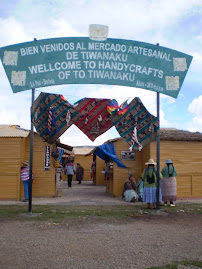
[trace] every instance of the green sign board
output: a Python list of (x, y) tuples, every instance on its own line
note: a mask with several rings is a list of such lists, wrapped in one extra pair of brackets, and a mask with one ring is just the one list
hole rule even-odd
[(191, 62), (192, 56), (173, 50), (167, 48), (146, 43), (128, 40), (114, 39), (108, 39), (105, 41), (94, 41), (86, 37), (80, 37), (78, 38), (59, 38), (40, 40), (8, 46), (0, 48), (0, 57), (12, 89), (14, 93), (34, 88), (38, 88), (55, 85), (68, 84), (97, 84), (120, 85), (141, 88), (165, 94), (177, 98), (179, 92)]

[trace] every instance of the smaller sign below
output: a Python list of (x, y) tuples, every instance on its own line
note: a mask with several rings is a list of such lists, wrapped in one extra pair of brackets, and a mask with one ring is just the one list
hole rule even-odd
[(45, 152), (44, 157), (44, 169), (45, 171), (49, 171), (50, 169), (50, 146), (45, 146), (45, 150), (44, 154)]
[(135, 152), (125, 151), (121, 151), (121, 160), (135, 160)]

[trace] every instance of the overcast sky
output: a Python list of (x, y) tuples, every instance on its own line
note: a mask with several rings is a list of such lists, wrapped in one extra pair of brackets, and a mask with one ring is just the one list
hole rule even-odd
[[(161, 127), (177, 128), (182, 130), (197, 131), (202, 132), (202, 0), (164, 0), (160, 1), (152, 0), (104, 0), (100, 1), (94, 0), (33, 0), (0, 0), (0, 47), (30, 41), (35, 38), (42, 39), (60, 37), (88, 37), (89, 24), (103, 24), (109, 27), (109, 38), (113, 38), (133, 40), (156, 44), (191, 55), (193, 59), (177, 99), (161, 94), (160, 101), (160, 123)], [(146, 90), (128, 87), (101, 85), (60, 85), (43, 88), (37, 88), (35, 99), (42, 92), (56, 93), (61, 94), (72, 104), (81, 98), (90, 97), (115, 99), (120, 103), (127, 99), (131, 100), (135, 97), (139, 96), (151, 114), (156, 115), (156, 93)], [(26, 129), (30, 129), (30, 116), (31, 94), (30, 90), (13, 94), (1, 62), (0, 64), (0, 124), (17, 124)], [(114, 127), (92, 142), (75, 126), (71, 126), (61, 137), (61, 142), (72, 146), (81, 145), (99, 145), (111, 138), (120, 137)]]

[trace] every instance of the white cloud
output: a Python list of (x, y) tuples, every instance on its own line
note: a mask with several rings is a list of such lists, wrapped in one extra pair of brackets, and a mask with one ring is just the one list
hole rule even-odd
[(189, 130), (193, 131), (197, 131), (202, 132), (202, 95), (200, 95), (200, 96), (194, 99), (191, 103), (188, 108), (188, 111), (193, 114), (194, 114), (194, 116), (191, 123), (188, 124), (188, 126)]
[(201, 45), (202, 43), (202, 35), (198, 35), (197, 37), (196, 35), (196, 39), (198, 39)]
[(202, 119), (202, 95), (200, 95), (200, 96), (194, 99), (191, 103), (188, 108), (188, 111), (196, 115), (201, 117)]
[(109, 130), (97, 138), (93, 142), (78, 128), (74, 125), (72, 125), (60, 138), (61, 143), (67, 144), (73, 146), (82, 145), (97, 146), (102, 144), (108, 140), (114, 138), (121, 137), (115, 129), (115, 127), (113, 127)]
[(13, 17), (9, 17), (4, 19), (0, 18), (0, 31), (1, 43), (1, 47), (4, 46), (30, 41), (32, 38), (27, 34), (26, 34), (24, 26), (17, 20)]
[[(187, 18), (194, 20), (194, 16), (189, 16), (196, 14), (200, 15), (201, 0), (170, 0), (166, 1), (144, 0), (140, 1), (128, 0), (105, 0), (101, 1), (71, 0), (66, 1), (62, 0), (54, 1), (24, 0), (16, 1), (15, 8), (9, 10), (7, 2), (3, 3), (5, 14), (13, 14), (9, 17), (0, 17), (0, 37), (1, 35), (0, 47), (7, 45), (31, 41), (35, 38), (40, 39), (58, 37), (63, 37), (88, 36), (88, 30), (89, 24), (95, 23), (109, 25), (109, 37), (118, 38), (122, 38), (152, 43), (160, 43), (160, 45), (182, 51), (194, 56), (188, 75), (184, 82), (195, 83), (196, 87), (188, 92), (184, 90), (183, 95), (186, 97), (180, 102), (185, 102), (195, 93), (195, 97), (201, 83), (202, 56), (201, 58), (201, 32), (195, 27), (193, 33), (191, 30), (192, 38), (187, 41), (186, 31), (180, 23), (184, 21), (188, 22)], [(62, 85), (58, 86), (36, 89), (36, 98), (40, 91), (62, 94), (71, 103), (85, 97), (91, 97), (116, 99), (120, 104), (129, 97), (129, 102), (136, 96), (140, 98), (151, 114), (156, 115), (156, 93), (146, 90), (120, 86), (94, 85)], [(29, 117), (31, 101), (31, 91), (13, 94), (9, 83), (1, 64), (0, 66), (0, 123), (18, 124), (25, 128), (30, 128), (30, 121)], [(161, 127), (172, 127), (176, 126), (175, 120), (171, 120), (165, 112), (169, 109), (173, 111), (177, 100), (161, 94), (161, 109), (160, 111)], [(202, 115), (201, 109), (202, 105), (201, 97), (197, 97), (189, 106), (189, 112), (194, 115), (193, 121), (188, 125), (189, 129), (202, 130), (202, 125), (201, 121)], [(71, 128), (61, 138), (69, 144), (76, 145), (77, 142), (88, 145), (92, 143), (82, 132), (75, 127)], [(95, 144), (103, 142), (111, 138), (119, 136), (112, 127), (110, 130), (95, 140)], [(176, 31), (176, 26), (180, 26), (182, 30), (179, 35)]]
[[(65, 36), (72, 37), (76, 37), (85, 36), (84, 34), (79, 31), (75, 30), (64, 18), (58, 19), (53, 18), (53, 19), (50, 20), (51, 25), (52, 37), (67, 37)], [(51, 34), (50, 31), (49, 34)]]

